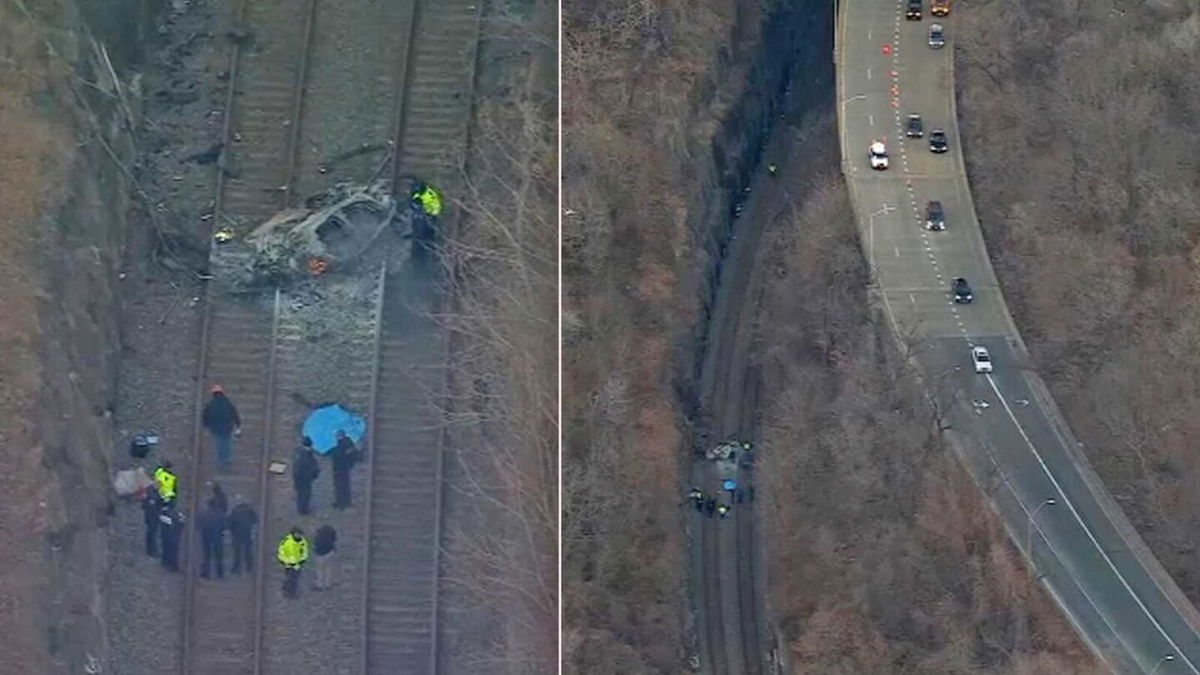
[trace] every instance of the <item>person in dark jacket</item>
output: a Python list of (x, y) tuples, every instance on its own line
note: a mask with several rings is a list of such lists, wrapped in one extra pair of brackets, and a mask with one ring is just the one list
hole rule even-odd
[(151, 488), (146, 490), (142, 503), (142, 507), (145, 527), (145, 549), (147, 556), (158, 557), (158, 543), (160, 522), (159, 518), (163, 507), (163, 503), (156, 489)]
[(331, 525), (325, 525), (318, 529), (313, 541), (313, 552), (315, 556), (316, 578), (314, 590), (326, 590), (331, 588), (336, 546), (336, 531)]
[(178, 562), (179, 543), (182, 536), (185, 520), (184, 514), (171, 503), (165, 503), (159, 515), (160, 545), (161, 563), (167, 570), (175, 572), (179, 571)]
[(215, 510), (223, 516), (227, 516), (229, 509), (229, 500), (227, 495), (224, 491), (220, 484), (216, 482), (211, 482), (211, 488), (212, 492), (206, 505)]
[(232, 462), (232, 452), (233, 436), (240, 435), (241, 420), (237, 409), (225, 394), (221, 385), (213, 385), (211, 399), (204, 408), (202, 420), (205, 427), (209, 431), (213, 438), (215, 452), (219, 468), (228, 468)]
[(333, 478), (335, 497), (334, 508), (344, 509), (351, 505), (350, 482), (350, 471), (358, 457), (358, 451), (352, 440), (345, 433), (343, 429), (336, 432), (337, 444), (329, 453), (333, 466)]
[(203, 555), (203, 560), (200, 574), (201, 578), (210, 578), (210, 565), (215, 563), (217, 578), (224, 578), (223, 552), (224, 548), (224, 539), (223, 535), (226, 527), (226, 518), (211, 501), (208, 506), (197, 519), (197, 527), (200, 533)]
[(253, 508), (238, 495), (235, 498), (236, 504), (228, 517), (228, 525), (233, 543), (233, 558), (231, 570), (232, 574), (240, 574), (243, 562), (248, 573), (253, 571), (253, 558), (252, 551), (253, 533), (257, 520), (257, 515)]
[(319, 475), (320, 467), (314, 452), (311, 438), (305, 436), (302, 440), (302, 445), (296, 449), (293, 467), (293, 481), (295, 490), (298, 513), (304, 515), (309, 513), (313, 484)]

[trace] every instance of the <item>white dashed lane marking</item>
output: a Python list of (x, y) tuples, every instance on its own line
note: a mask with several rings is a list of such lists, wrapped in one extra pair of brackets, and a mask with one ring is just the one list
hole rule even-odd
[[(903, 0), (897, 0), (897, 13), (895, 21), (894, 42), (891, 48), (893, 67), (890, 73), (893, 83), (891, 89), (893, 106), (896, 110), (897, 131), (901, 139), (905, 139), (902, 115), (899, 109), (900, 102), (899, 98), (900, 48), (900, 27), (903, 10)], [(945, 283), (936, 255), (930, 243), (926, 232), (922, 229), (921, 234), (934, 275), (940, 285)], [(920, 228), (923, 224), (912, 181), (907, 179), (906, 186), (917, 223)], [(947, 303), (963, 336), (969, 340), (969, 335), (957, 307), (952, 297), (948, 297)], [(909, 168), (906, 148), (902, 145), (900, 150), (901, 162), (905, 174), (909, 174)], [(910, 293), (910, 302), (916, 306), (915, 296)]]

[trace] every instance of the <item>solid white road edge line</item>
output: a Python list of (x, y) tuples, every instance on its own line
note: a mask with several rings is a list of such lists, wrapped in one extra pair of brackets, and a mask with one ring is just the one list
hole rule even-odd
[(1200, 671), (1180, 648), (1148, 609), (1120, 572), (1080, 515), (1069, 498), (1020, 424), (1008, 403), (999, 390), (991, 374), (985, 377), (1023, 439), (1033, 453), (1044, 473), (1049, 479), (1078, 523), (1124, 587), (1178, 656), (1187, 663), (1192, 672), (1200, 675)]

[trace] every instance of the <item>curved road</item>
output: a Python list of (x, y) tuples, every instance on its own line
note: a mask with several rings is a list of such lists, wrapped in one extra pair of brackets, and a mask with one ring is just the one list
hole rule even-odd
[[(874, 272), (875, 293), (906, 351), (928, 386), (932, 406), (945, 411), (951, 444), (988, 495), (1012, 537), (1084, 640), (1115, 672), (1200, 673), (1200, 616), (1151, 554), (1090, 468), (1040, 379), (1028, 366), (1029, 358), (1001, 295), (974, 211), (961, 153), (955, 114), (953, 78), (954, 16), (910, 22), (903, 17), (903, 0), (851, 0), (838, 7), (836, 53), (843, 172), (849, 184), (865, 252)], [(927, 139), (904, 139), (901, 125), (909, 112), (922, 114), (926, 129), (945, 127), (951, 151), (940, 155), (930, 153)], [(922, 227), (925, 202), (940, 199), (945, 209), (947, 230), (929, 233)], [(866, 147), (875, 138), (886, 138), (892, 166), (886, 171), (870, 170)], [(968, 347), (981, 344), (988, 348), (996, 365), (994, 375), (975, 375)], [(950, 280), (961, 275), (971, 282), (976, 300), (970, 305), (954, 305), (950, 300)], [(935, 51), (927, 46), (927, 28), (936, 21), (946, 27), (947, 47)]]

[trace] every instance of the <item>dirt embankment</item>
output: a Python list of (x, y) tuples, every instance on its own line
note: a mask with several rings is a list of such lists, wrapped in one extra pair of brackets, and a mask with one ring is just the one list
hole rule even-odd
[(1016, 321), (1044, 378), (1094, 467), (1155, 554), (1193, 602), (1200, 602), (1200, 495), (1200, 455), (1194, 451), (1200, 423), (1195, 411), (1200, 404), (1200, 284), (1200, 198), (1196, 178), (1200, 170), (1200, 75), (1190, 65), (1200, 43), (1200, 12), (1193, 3), (1167, 0), (1138, 3), (1105, 0), (1066, 6), (1034, 2), (965, 4), (956, 12), (958, 101), (969, 173), (989, 249)]
[[(107, 557), (104, 531), (111, 513), (108, 458), (119, 333), (116, 308), (121, 250), (126, 238), (127, 189), (110, 156), (126, 157), (127, 145), (106, 62), (93, 50), (78, 7), (69, 2), (11, 3), (0, 5), (0, 145), (0, 340), (6, 347), (0, 363), (0, 450), (3, 454), (3, 526), (0, 530), (1, 597), (0, 630), (5, 636), (4, 673), (94, 672), (106, 654), (102, 583)], [(128, 27), (138, 24), (131, 4), (108, 6), (109, 18)], [(111, 59), (118, 68), (125, 62), (119, 53)]]

